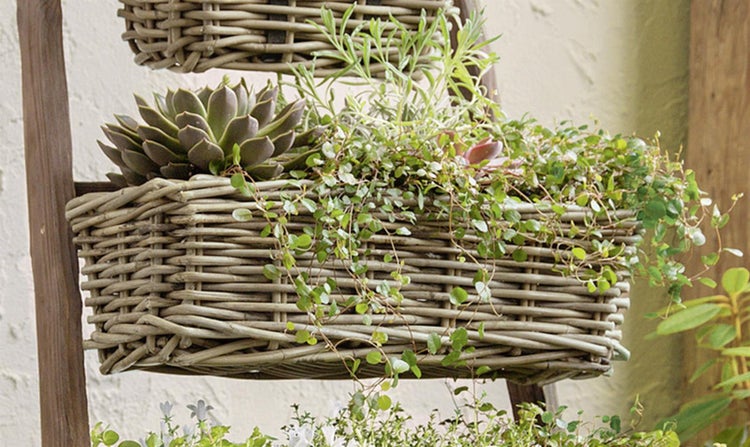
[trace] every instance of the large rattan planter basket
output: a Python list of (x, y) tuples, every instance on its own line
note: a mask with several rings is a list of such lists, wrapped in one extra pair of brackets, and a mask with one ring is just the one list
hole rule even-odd
[[(169, 68), (183, 72), (202, 72), (212, 68), (217, 68), (288, 73), (290, 63), (310, 66), (315, 52), (334, 49), (323, 35), (310, 21), (320, 23), (321, 7), (329, 8), (337, 19), (355, 3), (354, 12), (347, 24), (349, 31), (371, 17), (387, 21), (392, 16), (408, 30), (416, 30), (423, 12), (429, 19), (449, 3), (445, 0), (335, 0), (331, 1), (275, 0), (120, 0), (123, 6), (118, 14), (125, 19), (126, 31), (123, 36), (135, 54), (135, 63), (153, 68)], [(339, 68), (339, 61), (321, 55), (316, 62), (316, 75), (324, 75)], [(372, 62), (371, 71), (378, 73), (378, 64)]]
[[(271, 282), (263, 274), (263, 267), (278, 258), (277, 239), (260, 235), (266, 220), (239, 222), (231, 215), (236, 208), (254, 209), (254, 200), (238, 194), (226, 178), (199, 176), (187, 181), (154, 179), (143, 185), (112, 192), (87, 194), (70, 201), (66, 210), (88, 279), (81, 286), (89, 294), (85, 304), (94, 311), (88, 321), (96, 326), (85, 347), (99, 350), (103, 374), (132, 369), (264, 379), (318, 378), (323, 379), (350, 378), (342, 359), (362, 358), (374, 348), (368, 343), (374, 330), (389, 335), (382, 351), (395, 354), (410, 349), (420, 354), (422, 377), (471, 377), (473, 367), (489, 366), (495, 375), (526, 383), (546, 383), (565, 378), (586, 378), (609, 371), (612, 358), (628, 352), (620, 345), (621, 312), (629, 306), (627, 274), (618, 271), (621, 280), (604, 294), (590, 293), (575, 279), (563, 277), (556, 268), (556, 258), (570, 255), (563, 250), (570, 242), (556, 241), (554, 247), (525, 247), (529, 257), (525, 262), (503, 259), (486, 260), (486, 268), (494, 273), (489, 302), (473, 296), (458, 308), (450, 303), (449, 292), (456, 285), (472, 291), (472, 279), (479, 267), (474, 263), (455, 260), (462, 252), (451, 240), (446, 221), (426, 220), (415, 226), (395, 221), (394, 225), (411, 227), (411, 237), (376, 235), (369, 239), (365, 261), (371, 273), (370, 284), (391, 280), (389, 265), (382, 262), (384, 254), (396, 250), (412, 283), (401, 288), (404, 298), (396, 315), (372, 315), (372, 325), (364, 325), (362, 316), (348, 309), (318, 327), (311, 325), (308, 315), (297, 308), (295, 288), (284, 277)], [(429, 334), (443, 335), (445, 347), (452, 329), (465, 326), (475, 352), (464, 355), (468, 367), (441, 367), (445, 349), (433, 355), (426, 354)], [(336, 278), (339, 288), (330, 295), (340, 303), (358, 293), (345, 266), (331, 260), (319, 265), (312, 257), (299, 256), (297, 266), (317, 279)], [(603, 236), (632, 248), (638, 239), (636, 224), (625, 211)], [(258, 182), (256, 191), (267, 200), (277, 200), (281, 194), (300, 194), (285, 181)], [(337, 352), (331, 352), (329, 343), (299, 344), (286, 324), (293, 321), (295, 329), (305, 329), (337, 346)], [(563, 221), (583, 226), (591, 213), (577, 207), (563, 216)], [(298, 230), (313, 223), (312, 216), (301, 207), (289, 226)], [(383, 375), (383, 365), (372, 366), (363, 361), (357, 377)], [(545, 212), (532, 204), (520, 204), (515, 208), (527, 218)], [(474, 237), (470, 234), (461, 240), (470, 255)], [(591, 241), (574, 241), (586, 247)]]

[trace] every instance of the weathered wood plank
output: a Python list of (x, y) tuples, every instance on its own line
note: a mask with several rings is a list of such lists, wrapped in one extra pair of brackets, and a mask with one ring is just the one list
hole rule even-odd
[(80, 196), (88, 193), (97, 192), (111, 192), (115, 191), (119, 189), (117, 186), (110, 182), (75, 182), (75, 195)]
[(64, 204), (74, 196), (72, 173), (72, 152), (62, 34), (62, 17), (60, 0), (23, 0), (17, 2), (17, 17), (22, 60), (22, 74), (25, 153), (31, 253), (35, 292), (42, 446), (47, 447), (82, 447), (90, 445), (81, 328), (81, 303), (78, 282), (78, 265), (69, 228), (64, 217)]
[(558, 405), (557, 395), (555, 385), (548, 385), (543, 387), (536, 385), (522, 385), (508, 381), (507, 386), (513, 413), (515, 420), (519, 420), (519, 409), (518, 405), (522, 403), (544, 403), (545, 407), (551, 410), (555, 410)]
[[(750, 0), (692, 0), (691, 5), (691, 24), (688, 143), (685, 162), (694, 171), (701, 186), (725, 209), (730, 205), (732, 194), (739, 192), (750, 193), (750, 177), (747, 172), (750, 159), (750, 41)], [(711, 386), (719, 382), (719, 376), (708, 374), (694, 384), (687, 384), (687, 380), (695, 369), (710, 358), (709, 353), (697, 349), (691, 333), (685, 340), (685, 363), (684, 368), (687, 396), (696, 397), (712, 392)], [(738, 248), (750, 255), (750, 203), (746, 197), (737, 206), (729, 224), (722, 233), (723, 246)], [(728, 268), (747, 264), (746, 260), (725, 256), (713, 272), (717, 277)], [(746, 422), (741, 414), (734, 414), (722, 426)], [(689, 292), (693, 297), (708, 294), (709, 290), (702, 287)], [(719, 432), (719, 426), (704, 434), (698, 441), (702, 446), (702, 440)], [(691, 270), (695, 271), (700, 267), (694, 263)]]

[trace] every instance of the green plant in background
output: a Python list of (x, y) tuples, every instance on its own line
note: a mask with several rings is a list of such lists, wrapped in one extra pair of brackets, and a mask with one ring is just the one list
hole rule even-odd
[(277, 440), (255, 428), (249, 438), (240, 442), (228, 441), (229, 427), (210, 421), (205, 411), (211, 407), (202, 402), (189, 406), (194, 423), (179, 429), (171, 412), (172, 406), (168, 403), (160, 404), (164, 414), (160, 433), (150, 432), (140, 441), (127, 440), (121, 441), (118, 432), (98, 422), (91, 431), (92, 446), (145, 447), (401, 447), (484, 447), (498, 446), (519, 447), (548, 446), (571, 447), (678, 447), (680, 443), (675, 433), (669, 429), (644, 432), (623, 429), (617, 416), (601, 418), (604, 425), (596, 427), (580, 419), (566, 420), (564, 407), (554, 411), (547, 411), (538, 405), (524, 404), (520, 410), (519, 421), (513, 421), (507, 413), (482, 398), (473, 399), (462, 407), (457, 407), (450, 418), (441, 418), (437, 411), (433, 411), (426, 423), (415, 423), (409, 415), (386, 395), (375, 393), (367, 396), (357, 392), (351, 398), (347, 406), (332, 417), (317, 418), (293, 405), (295, 415), (291, 423), (281, 428), (284, 440)]
[(256, 427), (248, 439), (240, 443), (234, 443), (226, 439), (229, 432), (229, 427), (211, 421), (208, 412), (214, 408), (203, 400), (199, 400), (196, 404), (186, 406), (191, 412), (190, 417), (193, 422), (180, 427), (175, 421), (172, 413), (173, 405), (169, 402), (164, 402), (159, 405), (162, 412), (161, 427), (160, 432), (150, 432), (138, 441), (130, 440), (120, 440), (120, 434), (100, 422), (96, 423), (90, 432), (92, 447), (108, 446), (127, 447), (263, 447), (270, 446), (273, 438), (264, 434)]
[[(744, 420), (750, 421), (750, 371), (748, 363), (750, 355), (750, 272), (744, 268), (732, 268), (724, 273), (721, 282), (723, 292), (686, 301), (668, 310), (668, 316), (657, 326), (657, 334), (667, 335), (691, 331), (695, 331), (695, 339), (698, 346), (716, 352), (714, 358), (697, 368), (690, 381), (694, 381), (706, 373), (717, 369), (721, 371), (720, 382), (714, 385), (712, 394), (704, 396), (685, 405), (675, 417), (677, 431), (683, 439), (689, 439), (712, 424), (731, 414), (744, 415)], [(725, 443), (730, 447), (750, 446), (748, 436), (749, 422), (741, 426), (727, 428), (715, 441)], [(710, 280), (704, 280), (705, 285), (716, 287), (716, 283)]]
[(143, 123), (125, 115), (115, 115), (117, 123), (101, 127), (113, 146), (99, 142), (100, 149), (120, 168), (122, 174), (108, 173), (111, 181), (120, 186), (140, 184), (154, 177), (186, 179), (195, 174), (212, 172), (218, 173), (227, 167), (236, 145), (240, 166), (257, 179), (273, 177), (303, 162), (307, 155), (294, 151), (295, 155), (283, 157), (289, 149), (310, 146), (319, 130), (297, 134), (305, 112), (305, 100), (298, 100), (277, 108), (279, 87), (269, 84), (255, 95), (242, 81), (231, 87), (226, 78), (217, 88), (206, 87), (196, 92), (184, 89), (170, 90), (164, 95), (154, 93), (155, 106), (149, 105), (146, 100), (136, 95), (136, 101)]

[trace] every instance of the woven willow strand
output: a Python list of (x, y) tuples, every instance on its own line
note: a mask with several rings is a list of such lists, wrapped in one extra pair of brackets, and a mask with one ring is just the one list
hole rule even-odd
[[(168, 68), (182, 72), (202, 72), (212, 68), (289, 73), (289, 64), (300, 64), (311, 67), (315, 53), (335, 49), (311, 22), (320, 24), (321, 7), (330, 9), (339, 23), (344, 12), (355, 3), (353, 13), (345, 28), (351, 31), (372, 18), (382, 19), (385, 30), (393, 29), (394, 25), (388, 22), (391, 17), (397, 20), (409, 31), (416, 30), (423, 11), (429, 19), (448, 4), (445, 0), (358, 0), (319, 1), (285, 0), (120, 0), (123, 5), (118, 14), (125, 19), (126, 30), (122, 36), (136, 55), (135, 63), (153, 68)], [(316, 62), (316, 75), (323, 76), (341, 68), (340, 61), (330, 57), (318, 56)], [(369, 68), (376, 74), (383, 71), (383, 66), (373, 61)], [(419, 55), (423, 63), (428, 61), (427, 55)]]
[[(566, 250), (574, 246), (589, 247), (592, 241), (560, 238), (549, 246), (509, 247), (509, 252), (518, 248), (529, 254), (525, 263), (507, 259), (481, 259), (474, 246), (478, 239), (470, 230), (457, 248), (447, 221), (423, 219), (416, 225), (397, 220), (393, 228), (408, 226), (413, 236), (373, 235), (361, 255), (372, 287), (384, 282), (402, 291), (403, 301), (383, 300), (382, 305), (397, 310), (387, 314), (373, 314), (370, 325), (345, 304), (363, 284), (353, 279), (344, 262), (332, 260), (320, 264), (311, 254), (300, 254), (291, 276), (305, 272), (313, 284), (334, 277), (338, 287), (329, 297), (343, 312), (324, 320), (321, 326), (313, 325), (308, 314), (297, 307), (295, 287), (285, 276), (270, 282), (263, 274), (265, 264), (278, 264), (277, 240), (260, 234), (267, 223), (262, 219), (240, 222), (231, 217), (236, 208), (257, 209), (255, 199), (240, 196), (224, 177), (198, 176), (188, 181), (156, 180), (110, 193), (91, 193), (70, 201), (66, 209), (84, 265), (82, 288), (90, 293), (85, 303), (93, 312), (88, 321), (96, 327), (85, 347), (98, 350), (103, 374), (131, 369), (263, 379), (310, 378), (330, 379), (351, 377), (341, 359), (362, 358), (374, 348), (370, 341), (375, 331), (389, 335), (382, 353), (395, 355), (407, 349), (420, 353), (419, 364), (424, 377), (468, 377), (480, 366), (490, 367), (495, 375), (526, 383), (545, 383), (569, 377), (580, 378), (595, 376), (608, 370), (613, 357), (629, 355), (621, 345), (622, 312), (629, 307), (629, 286), (625, 272), (617, 272), (621, 280), (605, 293), (591, 293), (575, 279), (560, 275), (558, 261), (572, 255)], [(462, 354), (466, 367), (446, 367), (440, 363), (448, 351), (427, 355), (427, 339), (437, 333), (446, 347), (454, 330), (466, 327), (471, 353)], [(634, 250), (638, 229), (624, 210), (600, 220), (604, 236)], [(462, 306), (451, 305), (450, 292), (456, 285), (472, 292), (474, 274), (482, 268), (492, 272), (489, 301), (472, 294)], [(285, 180), (256, 183), (257, 195), (281, 207), (281, 195), (296, 196), (311, 185), (303, 181), (293, 188)], [(571, 206), (562, 217), (563, 225), (583, 226), (594, 218), (590, 210)], [(403, 286), (391, 278), (393, 264), (383, 262), (383, 256), (396, 251), (402, 264), (401, 271), (412, 280)], [(308, 210), (300, 208), (296, 216), (290, 216), (289, 228), (296, 232), (315, 223)], [(328, 341), (311, 346), (298, 344), (286, 324)], [(526, 219), (553, 212), (538, 204), (519, 204), (512, 207)], [(357, 372), (358, 377), (381, 376), (382, 366), (367, 365)], [(479, 263), (456, 261), (461, 254), (475, 257)], [(310, 200), (320, 199), (307, 191)]]

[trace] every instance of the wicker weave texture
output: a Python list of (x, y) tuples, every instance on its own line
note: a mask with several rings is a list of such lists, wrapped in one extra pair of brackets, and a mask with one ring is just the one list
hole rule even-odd
[[(203, 72), (212, 68), (289, 73), (289, 63), (311, 66), (314, 52), (333, 49), (324, 36), (311, 22), (320, 23), (321, 6), (330, 9), (338, 20), (350, 6), (356, 3), (354, 12), (347, 24), (350, 31), (370, 18), (380, 18), (386, 21), (393, 17), (409, 30), (416, 30), (422, 13), (426, 13), (428, 18), (447, 5), (446, 0), (336, 0), (332, 1), (274, 0), (120, 0), (123, 5), (118, 14), (125, 19), (126, 29), (123, 37), (136, 55), (135, 63), (153, 68), (168, 68), (182, 72)], [(340, 62), (330, 57), (319, 57), (316, 62), (316, 75), (325, 75), (341, 67)], [(374, 74), (383, 69), (374, 62), (370, 67)]]
[[(455, 285), (471, 291), (477, 263), (456, 261), (461, 252), (452, 242), (445, 221), (427, 221), (411, 227), (411, 237), (376, 235), (369, 241), (363, 261), (368, 267), (371, 288), (384, 281), (396, 286), (391, 277), (392, 264), (385, 264), (382, 256), (395, 250), (411, 283), (400, 288), (404, 298), (396, 312), (373, 315), (370, 325), (344, 303), (358, 287), (346, 266), (332, 260), (320, 265), (311, 256), (298, 256), (298, 268), (308, 273), (313, 282), (335, 277), (339, 288), (330, 294), (343, 311), (320, 327), (311, 326), (309, 316), (297, 308), (295, 288), (285, 277), (271, 282), (263, 274), (264, 265), (278, 262), (277, 240), (260, 235), (266, 220), (238, 222), (231, 215), (236, 208), (254, 209), (254, 200), (238, 195), (227, 179), (200, 175), (188, 181), (154, 179), (143, 185), (108, 193), (90, 193), (70, 201), (66, 211), (84, 262), (82, 288), (90, 294), (84, 303), (94, 311), (88, 321), (96, 327), (85, 347), (99, 350), (103, 374), (132, 369), (264, 379), (316, 378), (325, 379), (350, 378), (341, 358), (362, 358), (373, 349), (370, 342), (374, 330), (389, 335), (384, 353), (419, 352), (423, 377), (467, 377), (479, 366), (489, 366), (497, 375), (525, 383), (546, 383), (568, 377), (581, 378), (596, 376), (610, 369), (610, 362), (617, 353), (628, 354), (620, 344), (622, 313), (629, 305), (629, 286), (626, 277), (604, 294), (590, 293), (575, 279), (562, 277), (556, 269), (555, 257), (569, 255), (551, 247), (524, 247), (529, 256), (525, 263), (507, 259), (486, 260), (485, 268), (493, 273), (490, 301), (482, 301), (474, 294), (459, 308), (450, 303), (450, 292)], [(426, 354), (429, 334), (439, 334), (447, 347), (449, 334), (457, 327), (466, 327), (473, 353), (463, 355), (468, 367), (441, 367), (445, 349), (435, 355)], [(258, 195), (280, 204), (280, 194), (299, 194), (284, 181), (258, 182)], [(603, 236), (633, 248), (635, 227), (623, 212), (624, 219)], [(287, 328), (289, 321), (338, 347), (333, 353), (324, 341), (312, 346), (297, 343)], [(315, 222), (302, 207), (289, 225), (295, 232)], [(578, 208), (565, 215), (563, 220), (582, 226), (590, 214)], [(539, 216), (537, 207), (524, 203), (516, 208), (525, 217)], [(382, 375), (382, 366), (364, 366), (357, 377)], [(471, 255), (472, 234), (461, 240)]]

